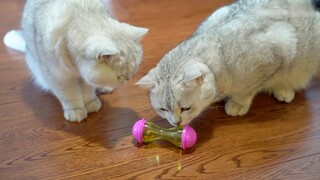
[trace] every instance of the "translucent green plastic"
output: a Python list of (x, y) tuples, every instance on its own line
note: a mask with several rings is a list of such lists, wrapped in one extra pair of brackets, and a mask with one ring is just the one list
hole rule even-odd
[(182, 147), (181, 141), (183, 130), (183, 126), (179, 126), (172, 128), (165, 129), (149, 121), (147, 121), (144, 126), (142, 138), (143, 138), (143, 142), (152, 142), (158, 140), (166, 140), (176, 145), (177, 146)]

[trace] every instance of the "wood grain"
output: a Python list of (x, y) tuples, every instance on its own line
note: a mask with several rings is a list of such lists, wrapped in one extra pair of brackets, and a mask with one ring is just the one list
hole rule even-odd
[[(214, 104), (192, 123), (198, 134), (198, 141), (193, 148), (183, 151), (167, 142), (159, 142), (143, 145), (138, 145), (131, 135), (131, 128), (135, 121), (142, 117), (152, 120), (163, 126), (169, 126), (166, 122), (156, 115), (150, 105), (147, 92), (132, 85), (153, 67), (165, 53), (189, 36), (202, 21), (215, 9), (231, 2), (231, 0), (218, 1), (208, 0), (199, 1), (195, 0), (107, 0), (108, 7), (119, 20), (135, 25), (149, 28), (150, 32), (143, 41), (145, 52), (143, 62), (138, 73), (132, 81), (122, 86), (110, 95), (102, 95), (103, 107), (98, 113), (91, 114), (85, 123), (70, 123), (64, 120), (59, 102), (51, 95), (40, 91), (34, 87), (24, 61), (24, 54), (8, 49), (0, 42), (0, 115), (0, 179), (305, 179), (320, 179), (320, 76), (315, 77), (308, 89), (297, 93), (295, 100), (290, 104), (280, 103), (265, 94), (257, 96), (248, 115), (241, 117), (228, 117), (224, 112), (222, 103)], [(18, 28), (24, 0), (0, 0), (0, 37), (4, 36), (7, 31)]]

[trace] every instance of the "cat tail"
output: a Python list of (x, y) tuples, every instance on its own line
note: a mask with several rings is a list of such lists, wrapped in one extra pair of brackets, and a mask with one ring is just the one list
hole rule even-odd
[(24, 38), (22, 34), (22, 30), (11, 30), (4, 36), (3, 40), (5, 45), (8, 47), (18, 51), (25, 52), (26, 52), (26, 43)]

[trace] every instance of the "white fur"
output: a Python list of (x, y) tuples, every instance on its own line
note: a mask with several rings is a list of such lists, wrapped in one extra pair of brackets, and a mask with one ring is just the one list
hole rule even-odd
[(132, 78), (141, 62), (143, 53), (140, 45), (140, 41), (146, 34), (148, 30), (144, 28), (136, 27), (112, 19), (103, 4), (102, 0), (27, 0), (22, 19), (23, 37), (26, 43), (26, 58), (27, 64), (33, 75), (36, 83), (40, 87), (55, 94), (63, 106), (65, 118), (70, 121), (81, 121), (87, 117), (87, 113), (98, 111), (101, 107), (101, 103), (95, 93), (96, 88), (101, 88), (106, 87), (109, 91)]
[[(225, 107), (226, 113), (232, 116), (245, 115), (249, 110), (253, 98), (258, 92), (265, 91), (274, 95), (279, 101), (290, 102), (294, 99), (295, 91), (305, 88), (312, 77), (319, 70), (320, 60), (319, 54), (320, 50), (320, 14), (311, 8), (311, 2), (307, 0), (239, 0), (233, 4), (222, 8), (213, 13), (207, 20), (203, 22), (193, 35), (166, 54), (156, 67), (140, 80), (137, 84), (150, 89), (150, 97), (152, 105), (159, 115), (167, 119), (173, 125), (186, 124), (199, 115), (210, 104), (223, 99), (227, 101)], [(183, 79), (187, 79), (187, 84), (183, 85)], [(283, 13), (265, 13), (275, 11)], [(209, 72), (202, 72), (206, 67)], [(185, 107), (192, 107), (187, 112)], [(301, 13), (296, 13), (298, 8)]]
[(11, 48), (19, 51), (24, 52), (26, 51), (26, 44), (23, 38), (21, 30), (11, 30), (5, 35), (3, 40), (5, 45)]

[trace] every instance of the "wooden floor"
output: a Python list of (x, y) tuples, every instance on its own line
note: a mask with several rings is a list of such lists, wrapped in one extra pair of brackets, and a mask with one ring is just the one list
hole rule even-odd
[[(64, 120), (59, 102), (52, 95), (41, 92), (32, 85), (24, 60), (24, 54), (10, 50), (0, 43), (0, 123), (0, 179), (130, 179), (285, 179), (320, 179), (320, 77), (315, 78), (309, 89), (298, 93), (291, 104), (280, 103), (266, 95), (260, 95), (255, 99), (250, 113), (242, 117), (228, 117), (224, 112), (223, 103), (216, 104), (192, 123), (198, 134), (198, 141), (194, 147), (184, 151), (167, 142), (158, 142), (142, 146), (134, 140), (131, 134), (131, 128), (135, 121), (144, 117), (163, 126), (168, 126), (167, 122), (158, 117), (151, 108), (146, 91), (132, 85), (155, 65), (165, 53), (191, 34), (201, 21), (217, 8), (232, 1), (199, 0), (108, 0), (109, 7), (113, 15), (120, 20), (139, 26), (150, 28), (150, 32), (143, 42), (145, 53), (142, 65), (134, 80), (116, 90), (113, 94), (101, 96), (103, 106), (100, 112), (91, 114), (85, 123), (70, 123)], [(0, 38), (8, 31), (18, 27), (24, 0), (0, 0)]]

